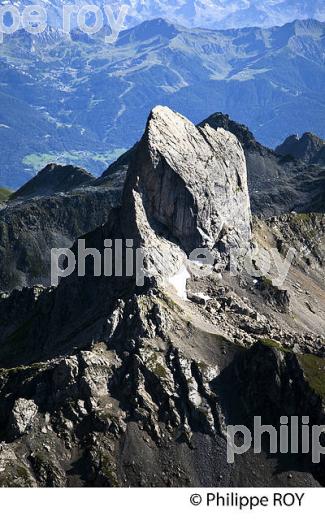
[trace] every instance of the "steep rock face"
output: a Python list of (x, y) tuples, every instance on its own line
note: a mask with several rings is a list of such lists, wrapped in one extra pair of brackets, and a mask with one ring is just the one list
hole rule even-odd
[[(283, 164), (282, 158), (275, 154), (273, 150), (267, 148), (257, 142), (254, 136), (246, 126), (231, 120), (229, 116), (221, 113), (215, 113), (198, 125), (201, 127), (208, 124), (215, 129), (223, 128), (233, 133), (238, 139), (243, 147), (245, 154), (247, 166), (249, 191), (251, 199), (252, 211), (261, 214), (275, 214), (279, 211), (291, 210), (294, 203), (292, 200), (292, 195), (287, 188), (288, 177), (293, 173), (294, 166), (291, 161), (290, 165)], [(287, 196), (279, 196), (280, 190), (289, 192)], [(274, 190), (276, 191), (278, 200), (274, 201), (272, 195)]]
[[(260, 144), (246, 126), (231, 120), (228, 115), (216, 112), (199, 125), (201, 127), (208, 123), (214, 129), (223, 128), (232, 132), (241, 143), (244, 149), (247, 165), (249, 191), (251, 199), (252, 212), (268, 217), (293, 211), (323, 211), (325, 206), (324, 201), (324, 164), (323, 157), (325, 153), (324, 147), (320, 146), (321, 139), (306, 133), (302, 143), (294, 138), (294, 149), (289, 154), (287, 145), (274, 151)], [(292, 138), (288, 138), (288, 143), (292, 143)], [(307, 152), (314, 149), (315, 153)], [(302, 152), (298, 153), (301, 147)]]
[(262, 152), (268, 149), (258, 143), (253, 134), (246, 125), (244, 125), (230, 119), (229, 115), (221, 112), (216, 112), (199, 124), (200, 128), (208, 124), (213, 128), (217, 129), (222, 128), (230, 132), (235, 135), (242, 145), (245, 151), (249, 150)]
[(80, 236), (91, 231), (108, 219), (111, 209), (119, 203), (122, 191), (123, 181), (113, 175), (98, 187), (84, 187), (50, 196), (28, 198), (17, 201), (12, 201), (0, 208), (0, 291), (10, 291), (16, 288), (28, 287), (39, 284), (50, 285), (50, 264), (52, 248), (60, 248), (71, 247), (76, 239)]
[[(154, 134), (160, 130), (153, 119), (143, 140), (122, 156), (106, 170), (101, 178), (94, 179), (78, 168), (50, 166), (19, 191), (21, 198), (2, 204), (0, 211), (0, 290), (6, 291), (36, 284), (48, 285), (50, 281), (49, 256), (50, 247), (70, 247), (77, 237), (91, 231), (107, 219), (111, 208), (119, 204), (127, 172), (132, 164), (146, 180), (145, 167), (150, 173), (147, 180), (137, 187), (137, 171), (132, 179), (132, 192), (149, 190), (156, 200), (154, 208), (149, 208), (145, 202), (149, 198), (140, 196), (143, 215), (137, 224), (150, 218), (162, 234), (165, 226), (172, 228), (173, 241), (180, 242), (178, 236), (184, 236), (189, 248), (189, 242), (210, 243), (212, 238), (217, 241), (223, 215), (222, 211), (227, 207), (226, 217), (231, 220), (230, 203), (206, 210), (204, 206), (209, 190), (216, 189), (213, 184), (216, 174), (225, 179), (224, 169), (229, 170), (242, 160), (223, 152), (216, 152), (215, 163), (206, 164), (191, 142), (181, 147), (172, 130), (168, 130), (161, 143), (155, 142)], [(325, 210), (325, 170), (321, 165), (308, 165), (300, 161), (281, 156), (258, 143), (248, 128), (233, 121), (224, 114), (216, 113), (199, 125), (198, 132), (188, 121), (189, 137), (195, 136), (197, 149), (202, 145), (206, 150), (208, 143), (203, 129), (206, 125), (217, 130), (218, 138), (213, 143), (220, 151), (221, 127), (234, 134), (243, 146), (246, 158), (249, 190), (253, 213), (270, 216), (293, 211), (304, 212)], [(159, 172), (159, 168), (166, 171), (165, 180), (179, 178), (170, 190), (155, 193), (151, 185)], [(182, 189), (181, 183), (190, 182), (184, 191), (187, 208), (192, 207), (187, 216), (181, 212), (176, 216), (173, 209)], [(236, 192), (231, 197), (235, 207), (237, 203), (246, 205), (244, 192), (235, 189), (236, 180), (232, 189), (227, 183), (223, 194), (218, 188), (218, 197), (227, 197), (227, 190)], [(135, 213), (129, 215), (131, 202), (128, 194), (122, 215), (125, 221), (125, 237), (127, 237), (134, 222)], [(193, 229), (184, 230), (192, 210), (194, 215), (199, 210), (201, 215), (193, 221)], [(60, 193), (43, 196), (45, 187), (60, 189)], [(219, 236), (219, 250), (225, 248), (222, 239), (226, 231), (225, 227)], [(200, 172), (200, 182), (191, 182), (197, 167)], [(72, 189), (68, 189), (73, 178), (76, 182), (87, 183)], [(162, 196), (164, 215), (157, 207)], [(149, 145), (153, 149), (152, 156), (159, 162), (155, 165), (148, 149)], [(228, 229), (228, 236), (237, 241), (235, 234)], [(235, 221), (234, 229), (240, 229), (241, 221)], [(167, 123), (161, 119), (160, 124), (162, 131)], [(225, 154), (229, 168), (223, 167)], [(187, 156), (192, 158), (190, 167), (187, 166)], [(213, 221), (215, 209), (218, 213), (215, 224)], [(175, 144), (168, 151), (168, 142)], [(151, 242), (155, 243), (156, 238), (152, 235)], [(228, 151), (232, 139), (226, 145)], [(213, 153), (209, 148), (207, 157)], [(178, 196), (174, 189), (178, 185)], [(177, 174), (177, 168), (184, 171)], [(133, 230), (134, 237), (138, 231)]]
[[(325, 147), (321, 148), (315, 157), (316, 164), (309, 164), (288, 155), (284, 156), (260, 144), (249, 129), (244, 125), (230, 119), (228, 115), (218, 112), (205, 119), (198, 127), (203, 128), (206, 124), (217, 130), (222, 128), (235, 135), (243, 147), (246, 159), (249, 192), (252, 212), (267, 217), (293, 211), (323, 211), (325, 206), (324, 201), (324, 179)], [(102, 180), (118, 172), (126, 172), (136, 154), (137, 144), (132, 149), (122, 156), (104, 172)]]
[(128, 227), (129, 221), (137, 222), (136, 215), (128, 210), (132, 204), (132, 200), (140, 200), (150, 227), (158, 233), (175, 242), (189, 255), (194, 249), (206, 247), (223, 253), (234, 247), (248, 249), (251, 237), (251, 218), (245, 159), (243, 151), (237, 139), (231, 134), (223, 130), (216, 131), (207, 125), (203, 128), (197, 128), (187, 119), (165, 107), (156, 107), (150, 115), (145, 133), (130, 164), (128, 177), (123, 197), (122, 226)]

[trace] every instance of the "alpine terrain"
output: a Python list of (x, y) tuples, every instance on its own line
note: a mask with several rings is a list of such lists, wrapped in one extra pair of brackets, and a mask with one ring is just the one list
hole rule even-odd
[[(324, 168), (289, 140), (279, 153), (260, 145), (248, 128), (217, 112), (195, 127), (190, 120), (167, 107), (158, 105), (150, 111), (142, 139), (96, 179), (82, 169), (51, 164), (2, 204), (0, 215), (1, 243), (0, 350), (0, 485), (28, 487), (117, 486), (320, 486), (325, 484), (324, 455), (317, 464), (299, 446), (296, 454), (272, 454), (264, 439), (259, 454), (251, 449), (227, 463), (228, 425), (244, 425), (251, 431), (255, 417), (261, 417), (262, 424), (279, 426), (281, 416), (309, 416), (310, 426), (325, 424), (325, 298), (324, 265), (325, 259)], [(76, 269), (57, 284), (49, 284), (49, 264), (44, 260), (51, 247), (69, 246), (78, 261), (81, 257), (78, 237), (82, 237), (85, 246), (101, 255), (100, 272), (94, 276), (94, 255), (86, 257), (84, 277)], [(138, 260), (141, 249), (141, 270), (131, 271), (125, 260)], [(110, 273), (105, 272), (105, 258), (109, 249), (112, 261)], [(317, 139), (312, 136), (306, 150), (314, 150)], [(119, 249), (121, 240), (126, 248), (121, 258)]]

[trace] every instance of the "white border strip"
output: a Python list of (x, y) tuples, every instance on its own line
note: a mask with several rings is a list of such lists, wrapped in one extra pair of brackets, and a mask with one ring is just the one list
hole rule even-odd
[[(325, 490), (321, 488), (317, 489), (287, 488), (269, 489), (271, 488), (229, 489), (222, 488), (216, 489), (84, 489), (0, 489), (0, 496), (2, 517), (7, 518), (30, 520), (52, 520), (77, 518), (81, 520), (114, 518), (129, 519), (154, 520), (174, 520), (181, 518), (188, 520), (206, 518), (219, 518), (226, 519), (249, 518), (260, 520), (261, 515), (274, 519), (276, 515), (288, 519), (306, 519), (307, 513), (323, 514), (325, 503)], [(246, 502), (245, 498), (256, 503), (257, 499), (261, 503), (250, 509), (249, 505), (240, 510), (236, 496)], [(213, 499), (213, 495), (228, 499), (233, 501), (233, 506), (218, 506)], [(202, 498), (202, 503), (196, 506), (191, 504), (191, 499), (194, 495), (199, 503)], [(207, 507), (207, 498), (212, 502)], [(282, 496), (282, 505), (279, 503)], [(275, 498), (279, 499), (274, 503)]]

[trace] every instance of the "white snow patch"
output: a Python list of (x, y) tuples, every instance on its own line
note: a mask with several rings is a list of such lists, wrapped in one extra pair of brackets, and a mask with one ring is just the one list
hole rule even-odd
[(198, 230), (202, 238), (206, 240), (208, 244), (210, 241), (211, 243), (211, 237), (206, 233), (199, 227), (198, 226)]
[(187, 295), (186, 286), (187, 280), (191, 278), (191, 276), (187, 269), (185, 265), (183, 265), (179, 271), (172, 277), (168, 280), (170, 284), (174, 287), (178, 296), (184, 300), (187, 300)]
[(212, 298), (208, 296), (203, 293), (200, 292), (200, 293), (195, 294), (200, 298), (201, 298), (207, 302), (211, 300)]

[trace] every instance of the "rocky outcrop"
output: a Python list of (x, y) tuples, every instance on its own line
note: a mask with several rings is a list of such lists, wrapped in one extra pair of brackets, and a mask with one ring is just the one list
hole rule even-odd
[[(231, 147), (233, 155), (226, 158), (226, 163), (216, 157), (223, 157), (221, 127), (235, 135), (243, 147), (246, 159), (248, 182), (252, 212), (266, 217), (293, 211), (304, 212), (323, 211), (325, 207), (324, 198), (325, 189), (324, 168), (319, 165), (311, 165), (279, 155), (258, 143), (248, 128), (233, 121), (224, 114), (216, 113), (206, 120), (196, 129), (187, 122), (188, 134), (194, 136), (182, 150), (173, 131), (166, 134), (160, 144), (155, 144), (151, 129), (146, 138), (148, 142), (144, 145), (138, 143), (110, 166), (99, 179), (95, 179), (79, 168), (50, 165), (17, 192), (9, 203), (4, 203), (0, 209), (0, 290), (6, 291), (36, 284), (49, 285), (50, 279), (48, 250), (52, 247), (70, 247), (76, 238), (94, 229), (106, 220), (111, 208), (119, 205), (127, 172), (131, 164), (140, 163), (139, 171), (145, 171), (141, 161), (154, 171), (150, 176), (151, 183), (157, 172), (155, 164), (150, 167), (151, 157), (146, 157), (143, 151), (147, 145), (153, 148), (153, 155), (160, 158), (159, 167), (168, 169), (168, 160), (171, 160), (171, 170), (177, 164), (181, 169), (192, 152), (193, 163), (183, 179), (189, 182), (187, 189), (188, 203), (195, 215), (198, 208), (202, 215), (195, 224), (196, 230), (186, 229), (187, 249), (189, 244), (220, 239), (218, 249), (229, 248), (241, 239), (230, 229), (232, 220), (236, 219), (236, 205), (247, 204), (245, 190), (237, 190), (238, 181), (231, 187), (225, 180), (226, 165), (241, 169), (241, 153), (228, 133), (227, 151)], [(213, 184), (216, 175), (224, 181), (224, 194), (219, 188), (218, 198), (231, 196), (233, 204), (221, 204), (208, 215), (203, 203), (216, 188)], [(166, 197), (166, 192), (154, 195), (158, 201), (162, 197), (169, 214), (154, 216), (161, 232), (165, 221), (170, 225), (173, 218), (173, 197), (178, 197), (173, 188), (169, 193), (170, 201)], [(213, 137), (210, 144), (219, 150), (214, 159), (205, 165), (204, 156), (197, 153), (202, 145), (208, 159), (212, 149), (207, 149), (211, 135), (206, 135), (205, 125), (218, 131), (218, 138)], [(178, 215), (172, 226), (176, 241), (182, 236), (189, 216)], [(224, 216), (222, 212), (224, 207), (233, 208), (233, 214), (226, 215), (230, 224), (219, 232)], [(206, 185), (195, 183), (191, 186), (191, 177), (197, 168), (204, 182), (208, 179)], [(209, 221), (212, 227), (206, 231), (201, 221)], [(126, 224), (126, 228), (135, 220), (131, 216)], [(239, 233), (247, 236), (247, 231), (242, 228)], [(239, 230), (240, 222), (236, 221), (234, 228)], [(168, 142), (175, 144), (168, 151)], [(247, 220), (247, 213), (245, 209), (243, 222)], [(152, 190), (151, 186), (144, 186), (145, 190)], [(161, 120), (162, 131), (165, 123)], [(170, 173), (163, 178), (171, 177)], [(180, 175), (178, 184), (182, 182)], [(179, 219), (185, 221), (181, 225)], [(18, 222), (22, 222), (21, 230)]]
[(31, 424), (33, 419), (37, 415), (38, 409), (34, 401), (21, 398), (16, 400), (9, 419), (8, 429), (8, 433), (10, 437), (14, 438), (23, 435)]
[(198, 126), (208, 124), (214, 129), (223, 128), (232, 132), (242, 144), (245, 154), (247, 165), (249, 192), (251, 200), (252, 211), (257, 214), (269, 217), (293, 211), (301, 212), (324, 211), (324, 151), (323, 140), (311, 134), (305, 134), (301, 140), (295, 137), (290, 137), (282, 146), (274, 151), (260, 144), (247, 127), (231, 120), (228, 115), (216, 112)]
[[(131, 162), (124, 192), (121, 213), (121, 228), (126, 237), (135, 239), (152, 250), (157, 236), (169, 241), (172, 249), (176, 243), (182, 251), (189, 255), (197, 248), (207, 248), (216, 259), (227, 265), (231, 249), (247, 251), (250, 247), (251, 233), (251, 219), (245, 160), (241, 146), (233, 135), (223, 130), (215, 131), (207, 125), (199, 130), (187, 119), (165, 107), (156, 107), (150, 115), (145, 133)], [(159, 251), (158, 243), (155, 248)]]
[(320, 164), (325, 166), (325, 141), (312, 133), (304, 133), (301, 137), (297, 135), (290, 136), (280, 145), (275, 150), (280, 156), (290, 156), (295, 159), (300, 160), (308, 164)]
[[(10, 424), (2, 438), (0, 453), (0, 484), (24, 486), (191, 486), (288, 485), (289, 474), (292, 485), (317, 486), (308, 457), (290, 462), (285, 457), (267, 458), (249, 453), (231, 465), (226, 460), (226, 427), (230, 424), (244, 424), (251, 429), (253, 415), (260, 415), (269, 424), (277, 425), (281, 414), (310, 414), (313, 423), (322, 418), (322, 398), (308, 371), (304, 374), (296, 357), (276, 342), (264, 341), (247, 351), (213, 331), (208, 332), (188, 321), (188, 316), (162, 292), (152, 289), (137, 296), (131, 296), (117, 302), (105, 340), (78, 347), (63, 356), (58, 356), (39, 363), (0, 372), (0, 427)], [(324, 472), (318, 467), (318, 479), (323, 478)]]
[[(221, 271), (228, 267), (231, 251), (238, 251), (238, 261), (251, 247), (251, 221), (244, 154), (236, 138), (223, 130), (216, 132), (207, 126), (201, 131), (180, 115), (164, 107), (157, 107), (150, 115), (145, 133), (137, 149), (136, 155), (129, 167), (121, 205), (110, 213), (107, 222), (86, 236), (86, 247), (96, 248), (99, 253), (103, 253), (105, 240), (111, 240), (115, 257), (115, 239), (132, 240), (133, 251), (142, 248), (147, 282), (153, 277), (156, 284), (176, 290), (171, 279), (181, 271), (187, 268), (188, 257), (195, 248), (205, 248), (204, 253), (209, 252)], [(18, 311), (12, 319), (24, 329), (24, 322), (29, 322), (28, 335), (18, 335), (20, 361), (25, 364), (30, 351), (32, 363), (44, 357), (37, 355), (39, 342), (46, 344), (45, 352), (59, 352), (70, 333), (72, 320), (78, 329), (88, 320), (89, 309), (83, 305), (84, 295), (88, 293), (88, 306), (99, 308), (99, 293), (108, 304), (99, 310), (100, 315), (112, 311), (112, 304), (127, 290), (133, 290), (136, 282), (134, 269), (129, 277), (107, 278), (98, 282), (93, 276), (93, 265), (89, 261), (87, 269), (88, 278), (79, 278), (77, 272), (59, 286), (57, 292), (46, 291), (30, 305), (28, 313), (21, 316)], [(15, 362), (10, 353), (13, 343), (18, 341), (7, 319), (0, 323), (4, 341), (7, 345), (0, 357), (8, 366)], [(44, 329), (39, 330), (35, 318), (42, 308), (53, 309), (54, 304), (61, 318), (51, 316), (47, 311), (44, 316)], [(3, 314), (7, 315), (18, 293), (14, 293), (11, 299), (2, 301)], [(70, 307), (70, 294), (80, 295)], [(89, 334), (95, 335), (90, 326)], [(181, 154), (177, 146), (181, 143)]]
[(264, 153), (268, 150), (271, 152), (273, 151), (262, 146), (255, 138), (253, 134), (248, 127), (230, 119), (229, 115), (221, 112), (218, 112), (213, 114), (198, 125), (203, 128), (207, 124), (213, 128), (217, 129), (222, 128), (230, 132), (237, 137), (237, 138), (242, 145), (245, 151), (254, 151)]
[[(78, 237), (93, 230), (107, 220), (112, 208), (120, 203), (124, 177), (120, 178), (120, 173), (114, 174), (107, 179), (103, 179), (100, 186), (83, 186), (70, 190), (72, 177), (76, 176), (78, 183), (92, 180), (91, 176), (77, 169), (67, 167), (68, 174), (64, 174), (65, 170), (62, 166), (62, 175), (54, 168), (49, 167), (44, 173), (44, 177), (52, 179), (51, 189), (59, 184), (61, 193), (49, 196), (41, 195), (43, 191), (43, 174), (41, 178), (42, 189), (34, 185), (34, 178), (31, 187), (25, 186), (15, 194), (18, 200), (13, 200), (0, 208), (0, 291), (9, 291), (39, 284), (49, 287), (51, 271), (50, 266), (52, 248), (60, 248), (71, 247)], [(54, 180), (58, 173), (58, 181)], [(68, 182), (66, 186), (65, 181), (68, 176)], [(39, 182), (35, 177), (35, 184)]]
[(11, 196), (11, 200), (46, 196), (50, 196), (62, 192), (67, 192), (73, 189), (89, 184), (94, 180), (93, 176), (83, 169), (72, 166), (63, 166), (55, 164), (49, 164), (21, 188)]
[[(322, 380), (324, 364), (322, 335), (313, 333), (310, 323), (322, 330), (325, 322), (321, 309), (325, 296), (324, 284), (304, 271), (298, 261), (290, 277), (290, 302), (286, 287), (279, 288), (260, 278), (257, 267), (249, 274), (241, 267), (237, 276), (227, 270), (230, 253), (251, 248), (251, 220), (243, 150), (237, 139), (225, 130), (214, 130), (207, 124), (200, 130), (183, 117), (163, 107), (157, 107), (150, 115), (145, 133), (130, 159), (121, 205), (110, 212), (107, 221), (84, 236), (85, 245), (103, 253), (105, 241), (132, 240), (133, 249), (142, 246), (147, 274), (144, 285), (137, 285), (134, 273), (115, 276), (94, 276), (93, 258), (88, 258), (84, 276), (73, 273), (56, 287), (27, 289), (0, 296), (0, 486), (285, 486), (315, 486), (325, 478), (323, 462), (314, 468), (307, 457), (289, 459), (281, 454), (271, 457), (264, 445), (261, 455), (250, 450), (232, 465), (227, 463), (227, 426), (241, 424), (251, 428), (254, 413), (260, 414), (276, 426), (283, 412), (294, 415), (309, 412), (313, 423), (321, 419), (325, 396)], [(285, 256), (286, 244), (281, 220), (255, 224), (255, 247), (275, 248)], [(318, 307), (309, 322), (294, 287), (298, 279), (301, 284), (317, 283)], [(190, 270), (188, 256), (193, 248), (206, 247), (216, 263), (208, 276), (200, 276), (201, 264)], [(311, 227), (324, 225), (315, 216), (299, 232), (292, 226), (292, 235), (303, 247)], [(175, 278), (181, 274), (185, 297), (176, 291)], [(312, 251), (321, 271), (321, 247)], [(99, 182), (109, 187), (112, 172)]]

